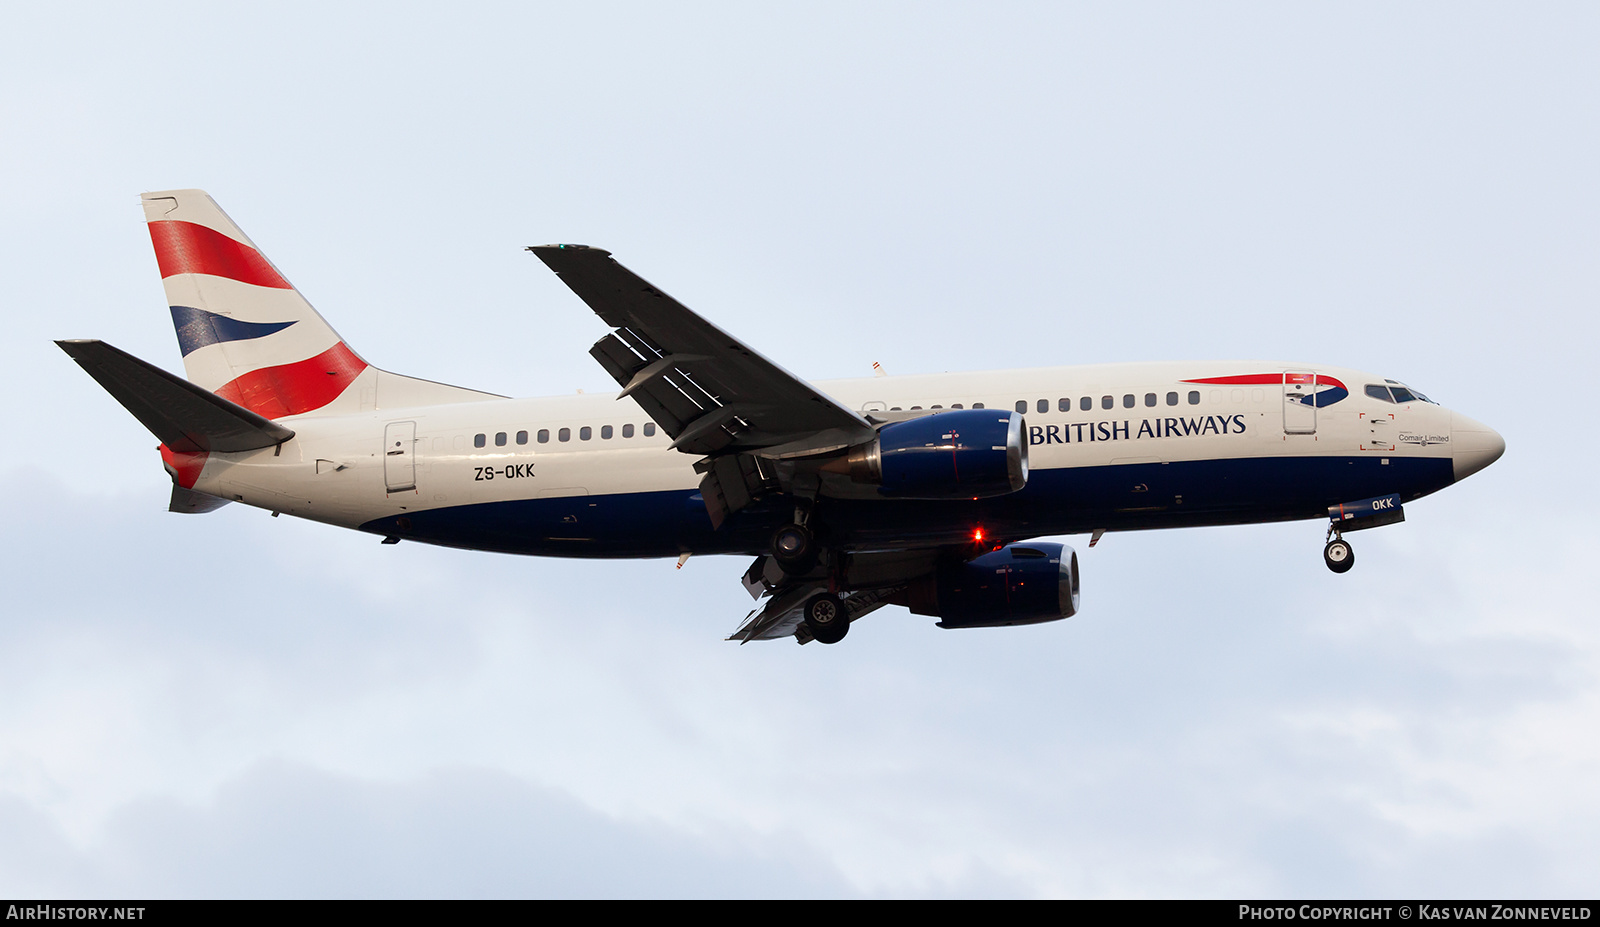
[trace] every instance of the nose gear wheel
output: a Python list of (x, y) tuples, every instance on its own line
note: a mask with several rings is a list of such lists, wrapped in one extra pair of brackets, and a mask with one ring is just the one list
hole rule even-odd
[(1325, 563), (1330, 570), (1336, 573), (1346, 573), (1353, 567), (1355, 560), (1352, 546), (1347, 541), (1336, 537), (1327, 543), (1324, 550), (1324, 557)]

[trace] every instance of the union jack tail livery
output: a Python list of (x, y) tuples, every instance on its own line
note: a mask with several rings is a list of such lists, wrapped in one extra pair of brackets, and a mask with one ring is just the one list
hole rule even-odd
[(141, 199), (189, 381), (269, 420), (308, 414), (337, 415), (388, 407), (438, 404), (495, 398), (487, 394), (390, 374), (376, 369), (356, 354), (212, 199), (200, 189), (144, 193)]

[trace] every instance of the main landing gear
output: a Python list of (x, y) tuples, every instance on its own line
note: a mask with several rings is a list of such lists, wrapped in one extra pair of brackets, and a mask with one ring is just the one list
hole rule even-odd
[[(799, 578), (815, 572), (822, 555), (821, 547), (811, 527), (813, 500), (796, 506), (794, 521), (780, 528), (774, 533), (771, 544), (771, 557), (788, 577)], [(849, 611), (839, 596), (830, 592), (819, 592), (806, 599), (802, 607), (802, 618), (813, 639), (824, 644), (833, 644), (842, 640), (849, 631), (850, 622)]]
[(807, 600), (803, 607), (803, 619), (815, 640), (825, 644), (832, 644), (841, 641), (848, 633), (850, 622), (844, 603), (835, 595), (828, 593), (818, 593)]
[(1352, 547), (1348, 541), (1343, 540), (1336, 528), (1330, 527), (1329, 532), (1329, 538), (1324, 549), (1324, 557), (1325, 563), (1330, 570), (1336, 573), (1346, 573), (1353, 567), (1355, 559)]

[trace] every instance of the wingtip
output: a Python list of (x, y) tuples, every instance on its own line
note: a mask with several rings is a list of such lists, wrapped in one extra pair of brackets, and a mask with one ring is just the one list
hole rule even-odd
[(79, 359), (83, 352), (84, 348), (101, 344), (101, 339), (55, 339), (54, 343), (72, 358)]

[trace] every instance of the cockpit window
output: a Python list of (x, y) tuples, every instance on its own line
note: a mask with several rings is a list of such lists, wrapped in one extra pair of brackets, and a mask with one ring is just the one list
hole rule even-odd
[(1392, 392), (1392, 398), (1387, 398), (1382, 394), (1386, 391), (1384, 386), (1372, 385), (1366, 386), (1366, 394), (1371, 397), (1399, 403), (1407, 403), (1415, 401), (1420, 401), (1438, 405), (1422, 393), (1410, 389), (1397, 381), (1390, 379), (1385, 381), (1387, 385), (1387, 390)]
[(1368, 397), (1387, 402), (1394, 402), (1387, 386), (1374, 384), (1370, 384), (1365, 386), (1365, 393)]

